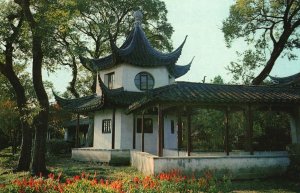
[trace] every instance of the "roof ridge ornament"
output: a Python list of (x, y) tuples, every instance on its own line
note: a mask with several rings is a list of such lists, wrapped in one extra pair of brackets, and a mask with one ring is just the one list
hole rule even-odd
[(137, 26), (141, 24), (143, 16), (143, 13), (139, 10), (138, 10), (134, 12), (133, 16), (135, 19), (134, 25), (135, 24)]

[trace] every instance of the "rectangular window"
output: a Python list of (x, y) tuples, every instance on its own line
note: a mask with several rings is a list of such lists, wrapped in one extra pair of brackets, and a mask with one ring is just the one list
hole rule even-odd
[(171, 134), (174, 134), (174, 120), (171, 120)]
[(102, 133), (111, 133), (111, 119), (104, 119), (102, 122)]
[[(144, 133), (153, 133), (153, 122), (151, 118), (144, 118)], [(142, 133), (142, 120), (141, 118), (137, 118), (137, 133)]]
[(113, 72), (111, 73), (105, 74), (105, 85), (110, 89), (112, 89), (114, 85), (115, 77), (114, 78), (115, 73)]

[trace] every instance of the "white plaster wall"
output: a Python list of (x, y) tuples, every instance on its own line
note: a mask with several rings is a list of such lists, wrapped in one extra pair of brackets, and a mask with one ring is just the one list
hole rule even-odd
[(115, 73), (115, 80), (113, 88), (117, 88), (124, 87), (125, 90), (132, 91), (141, 91), (135, 86), (134, 79), (135, 77), (138, 73), (143, 72), (147, 72), (151, 74), (154, 78), (154, 88), (156, 88), (167, 85), (174, 82), (176, 80), (173, 78), (169, 79), (169, 73), (166, 67), (158, 67), (152, 68), (138, 67), (128, 64), (121, 64), (116, 67), (111, 69), (105, 70), (100, 71), (100, 76), (103, 81), (105, 80), (105, 74), (107, 74), (113, 72)]
[(123, 110), (121, 116), (121, 121), (122, 123), (120, 127), (121, 129), (121, 140), (120, 138), (121, 144), (121, 149), (132, 149), (133, 147), (133, 116), (132, 114), (126, 115), (124, 111), (126, 110)]
[[(111, 149), (112, 136), (111, 133), (102, 133), (102, 121), (105, 119), (111, 119), (112, 121), (112, 116), (113, 110), (111, 109), (109, 110), (104, 110), (98, 111), (95, 113), (94, 120), (94, 143), (93, 147), (95, 148), (104, 149)], [(118, 116), (116, 112), (116, 117), (114, 118), (118, 119)], [(117, 125), (117, 121), (116, 121), (116, 125)]]
[[(151, 115), (146, 115), (143, 117), (148, 118), (152, 118), (153, 124), (153, 133), (144, 133), (144, 148), (145, 152), (151, 153), (152, 154), (157, 155), (157, 148), (158, 140), (157, 142), (158, 134), (158, 127), (157, 116)], [(140, 133), (136, 133), (136, 149), (141, 151), (141, 140), (142, 134)], [(137, 118), (141, 118), (141, 116), (136, 116), (136, 121), (137, 119)]]
[(106, 162), (113, 165), (128, 165), (130, 162), (130, 150), (123, 150), (125, 149), (119, 150), (104, 149), (90, 148), (73, 148), (72, 151), (72, 159), (80, 161), (85, 161), (102, 162)]
[[(177, 117), (173, 115), (165, 115), (164, 118), (164, 148), (169, 149), (176, 149), (177, 147), (177, 136), (178, 132), (177, 121)], [(175, 121), (174, 122), (174, 133), (171, 133), (171, 120)]]
[[(177, 124), (177, 120), (176, 116), (170, 115), (165, 115), (164, 118), (164, 148), (171, 149), (177, 148), (177, 130), (178, 132)], [(144, 136), (144, 140), (145, 152), (148, 152), (152, 154), (157, 155), (158, 145), (158, 120), (156, 115), (145, 115), (145, 118), (152, 118), (153, 122), (153, 133), (145, 133)], [(136, 133), (136, 148), (137, 150), (141, 150), (141, 133)], [(171, 120), (174, 120), (174, 132), (172, 135), (171, 130)], [(141, 118), (141, 116), (137, 116), (136, 118)], [(131, 130), (131, 134), (132, 136), (132, 132)]]
[[(122, 87), (123, 85), (122, 86), (123, 78), (123, 69), (122, 65), (119, 65), (115, 67), (110, 69), (100, 71), (99, 74), (103, 82), (105, 82), (105, 74), (112, 73), (113, 71), (115, 75), (114, 76), (114, 80), (113, 89)], [(108, 86), (107, 84), (106, 86)]]

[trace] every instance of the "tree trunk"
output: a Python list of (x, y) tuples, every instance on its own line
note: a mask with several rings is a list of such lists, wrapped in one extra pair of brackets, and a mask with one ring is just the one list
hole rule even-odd
[(46, 168), (46, 162), (45, 158), (46, 148), (46, 141), (48, 124), (49, 108), (49, 102), (48, 97), (43, 84), (42, 75), (42, 63), (43, 59), (42, 40), (42, 34), (39, 33), (39, 27), (36, 22), (31, 12), (30, 7), (30, 0), (23, 0), (21, 1), (17, 1), (21, 6), (26, 19), (29, 23), (32, 34), (32, 53), (33, 57), (32, 70), (33, 84), (34, 88), (41, 110), (35, 118), (34, 122), (35, 132), (35, 136), (33, 153), (32, 166), (31, 171), (32, 169), (32, 174), (38, 175), (42, 174), (45, 175), (49, 172)]
[(26, 121), (22, 121), (22, 139), (21, 150), (17, 168), (16, 167), (16, 171), (28, 171), (30, 167), (31, 159), (32, 141), (32, 130), (31, 128)]
[(41, 39), (38, 34), (33, 34), (33, 45), (32, 49), (33, 57), (33, 66), (32, 70), (33, 80), (34, 89), (40, 106), (42, 110), (38, 114), (35, 118), (34, 125), (36, 130), (35, 133), (35, 137), (33, 153), (32, 168), (32, 173), (38, 175), (41, 173), (43, 174), (47, 174), (45, 159), (46, 147), (46, 140), (48, 125), (49, 108), (49, 104), (48, 97), (43, 84), (42, 77), (42, 65), (43, 55), (41, 43)]
[(275, 45), (274, 43), (274, 48), (268, 61), (266, 65), (257, 77), (254, 78), (252, 82), (253, 85), (258, 85), (262, 83), (264, 79), (268, 76), (272, 69), (278, 57), (279, 57), (283, 50), (288, 40), (288, 39), (293, 31), (290, 27), (289, 29), (285, 29), (279, 40)]

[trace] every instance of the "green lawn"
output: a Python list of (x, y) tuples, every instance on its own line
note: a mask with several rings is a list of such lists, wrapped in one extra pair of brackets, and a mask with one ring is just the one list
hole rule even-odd
[[(70, 155), (64, 155), (62, 156), (47, 156), (47, 165), (49, 170), (56, 174), (62, 172), (62, 177), (67, 178), (71, 177), (75, 175), (79, 175), (83, 172), (88, 173), (93, 176), (96, 171), (98, 177), (106, 179), (116, 179), (129, 178), (133, 176), (144, 176), (135, 169), (131, 167), (117, 167), (109, 166), (105, 164), (86, 162), (80, 162), (74, 161), (70, 159)], [(282, 178), (275, 179), (257, 180), (237, 181), (233, 181), (231, 186), (232, 192), (243, 193), (291, 193), (300, 192), (300, 182), (295, 182)], [(22, 178), (30, 175), (28, 172), (12, 173), (12, 168), (16, 165), (18, 157), (11, 154), (9, 148), (4, 150), (0, 151), (0, 183), (8, 184), (12, 180), (18, 178)]]

